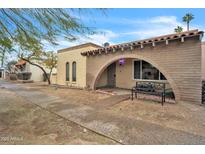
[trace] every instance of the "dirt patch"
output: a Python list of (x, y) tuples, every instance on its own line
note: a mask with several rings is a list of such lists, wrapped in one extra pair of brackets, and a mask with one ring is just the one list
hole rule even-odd
[[(150, 101), (137, 100), (131, 101), (132, 100), (128, 100), (117, 104), (108, 110), (109, 113), (121, 116), (126, 116), (134, 119), (141, 120), (155, 124), (165, 127), (173, 128), (173, 129), (185, 131), (203, 136), (205, 136), (205, 126), (202, 124), (205, 124), (205, 119), (202, 117), (205, 117), (205, 108), (197, 105), (191, 105), (192, 106), (191, 108), (189, 103), (187, 105), (183, 103), (181, 104), (165, 104), (163, 107), (158, 103)], [(195, 111), (194, 108), (198, 108)]]
[(100, 93), (98, 92), (85, 90), (77, 89), (61, 88), (57, 88), (50, 86), (46, 86), (45, 84), (39, 83), (30, 83), (26, 85), (30, 86), (28, 87), (35, 90), (40, 90), (49, 95), (52, 95), (60, 97), (64, 99), (67, 99), (68, 101), (75, 102), (87, 105), (91, 104), (95, 104), (96, 102), (109, 97), (112, 95)]
[(84, 131), (84, 128), (70, 121), (64, 119), (58, 116), (40, 108), (33, 104), (31, 104), (27, 101), (20, 97), (15, 95), (15, 93), (5, 90), (0, 89), (0, 144), (116, 144), (111, 140), (106, 138), (88, 130)]

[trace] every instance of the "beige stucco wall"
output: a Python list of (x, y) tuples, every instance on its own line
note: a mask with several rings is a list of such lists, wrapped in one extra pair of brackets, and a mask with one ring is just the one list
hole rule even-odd
[(205, 42), (203, 42), (202, 45), (202, 80), (205, 80)]
[(56, 73), (52, 73), (50, 78), (51, 84), (57, 84), (57, 74)]
[[(193, 38), (186, 38), (184, 43), (179, 40), (175, 41), (170, 41), (168, 45), (165, 44), (165, 42), (157, 43), (155, 47), (153, 47), (150, 45), (145, 46), (143, 49), (138, 48), (133, 50), (120, 51), (113, 53), (91, 56), (87, 57), (87, 86), (91, 88), (95, 87), (98, 79), (102, 72), (106, 69), (108, 65), (117, 60), (121, 58), (135, 58), (144, 60), (150, 63), (157, 68), (164, 74), (171, 86), (175, 93), (176, 101), (184, 101), (201, 103), (201, 42), (197, 36)], [(117, 82), (122, 85), (124, 81), (121, 77)], [(127, 74), (123, 75), (127, 77)]]
[(125, 59), (125, 64), (120, 66), (118, 62), (116, 64), (116, 87), (123, 88), (131, 89), (129, 88), (132, 87), (135, 85), (135, 80), (133, 80), (133, 74), (132, 70), (133, 68), (132, 63), (133, 59)]
[[(125, 64), (123, 65), (119, 65), (118, 61), (116, 61), (116, 87), (120, 88), (129, 89), (135, 85), (138, 80), (134, 79), (133, 74), (134, 67), (133, 62), (134, 60), (138, 60), (140, 59), (136, 59), (128, 58), (130, 59), (125, 59)], [(99, 79), (96, 84), (96, 87), (102, 87), (107, 86), (107, 69), (105, 69), (101, 75)], [(166, 88), (170, 88), (169, 83), (168, 85), (167, 81), (163, 81), (161, 79), (160, 82), (163, 82), (167, 83), (166, 86)], [(155, 82), (160, 81), (158, 80), (154, 80)]]
[(96, 87), (103, 87), (107, 85), (107, 69), (105, 69), (101, 75), (96, 85)]
[[(90, 46), (83, 46), (85, 47), (75, 48), (71, 50), (69, 48), (68, 51), (64, 50), (63, 52), (58, 52), (57, 72), (57, 84), (62, 85), (73, 86), (71, 87), (85, 88), (86, 86), (86, 57), (81, 55), (81, 52), (95, 49), (98, 47)], [(76, 64), (76, 82), (73, 82), (72, 79), (72, 64), (75, 60)], [(66, 63), (69, 62), (70, 68), (69, 70), (70, 74), (70, 81), (66, 81)]]

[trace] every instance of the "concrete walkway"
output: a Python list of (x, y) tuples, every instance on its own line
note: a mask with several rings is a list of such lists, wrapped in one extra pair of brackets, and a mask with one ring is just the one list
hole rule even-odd
[(122, 117), (112, 114), (106, 111), (107, 107), (109, 107), (108, 102), (112, 101), (112, 98), (108, 98), (103, 106), (103, 101), (98, 102), (96, 106), (83, 105), (80, 103), (78, 104), (71, 101), (67, 101), (61, 98), (55, 96), (47, 95), (40, 91), (31, 89), (25, 84), (16, 84), (0, 81), (0, 86), (4, 87), (9, 90), (11, 90), (23, 98), (28, 100), (28, 103), (33, 103), (51, 112), (76, 123), (87, 128), (123, 144), (205, 144), (205, 136), (201, 136), (169, 128), (164, 127), (146, 122), (145, 121), (128, 118), (124, 116)]

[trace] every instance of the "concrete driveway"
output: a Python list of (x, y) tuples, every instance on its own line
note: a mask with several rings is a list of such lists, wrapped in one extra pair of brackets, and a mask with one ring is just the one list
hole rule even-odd
[[(19, 96), (26, 100), (30, 103), (34, 104), (42, 108), (51, 113), (73, 122), (88, 129), (93, 131), (121, 144), (205, 144), (205, 135), (204, 131), (195, 133), (194, 131), (190, 130), (177, 129), (159, 124), (151, 122), (138, 117), (126, 116), (126, 114), (117, 114), (114, 112), (110, 109), (118, 105), (112, 103), (112, 99), (115, 100), (114, 96), (110, 96), (109, 98), (105, 98), (106, 101), (104, 105), (102, 100), (100, 101), (102, 105), (96, 105), (97, 103), (93, 105), (85, 104), (82, 102), (75, 101), (75, 99), (70, 99), (70, 100), (50, 94), (44, 92), (40, 90), (33, 88), (26, 84), (17, 84), (1, 81), (0, 85), (10, 91), (15, 92)], [(205, 131), (205, 121), (202, 120), (200, 125)], [(201, 111), (205, 111), (204, 107), (199, 107)], [(127, 96), (121, 96), (123, 100), (127, 98)], [(163, 107), (157, 104), (159, 109)], [(111, 102), (110, 105), (105, 105), (110, 103), (106, 103), (107, 102)], [(76, 90), (76, 96), (78, 93)]]

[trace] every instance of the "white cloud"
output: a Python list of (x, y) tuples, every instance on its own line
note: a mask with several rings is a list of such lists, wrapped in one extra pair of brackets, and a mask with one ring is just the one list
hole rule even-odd
[(53, 46), (46, 42), (43, 42), (44, 46), (45, 46), (45, 50), (58, 50), (60, 49), (69, 47), (77, 45), (84, 43), (86, 43), (91, 42), (99, 45), (103, 45), (103, 43), (108, 42), (111, 44), (114, 44), (111, 40), (114, 38), (118, 37), (118, 34), (115, 33), (110, 30), (108, 30), (102, 29), (98, 31), (100, 32), (93, 35), (90, 35), (86, 37), (80, 37), (79, 35), (79, 39), (76, 41), (72, 41), (66, 40), (66, 39), (62, 37), (57, 39), (57, 43), (60, 45), (56, 46)]
[[(137, 27), (132, 30), (127, 32), (121, 33), (121, 35), (130, 35), (137, 38), (138, 39), (145, 39), (150, 37), (154, 37), (162, 35), (171, 34), (169, 33), (174, 33), (174, 28), (178, 27), (176, 26), (181, 26), (184, 30), (185, 32), (186, 28), (186, 24), (178, 21), (176, 16), (159, 16), (148, 19), (141, 19), (136, 20), (137, 26)], [(191, 25), (191, 28), (194, 29), (201, 29), (199, 26), (195, 25)]]
[(88, 41), (95, 43), (99, 45), (101, 45), (106, 42), (108, 42), (112, 44), (114, 43), (111, 41), (114, 37), (115, 38), (119, 37), (119, 34), (117, 34), (110, 30), (99, 30), (103, 32), (102, 33), (94, 34), (95, 35), (90, 35), (89, 38), (83, 38), (82, 41), (86, 42), (90, 42)]
[(151, 18), (148, 22), (156, 24), (167, 24), (176, 26), (177, 25), (181, 26), (182, 24), (181, 23), (177, 21), (177, 17), (175, 16), (159, 16)]
[[(117, 43), (120, 43), (121, 43), (132, 40), (131, 41), (149, 38), (167, 34), (174, 33), (174, 29), (178, 26), (184, 27), (183, 28), (185, 32), (186, 28), (186, 24), (179, 21), (176, 16), (155, 16), (157, 17), (138, 19), (114, 18), (109, 18), (109, 20), (102, 21), (109, 24), (110, 22), (114, 23), (119, 26), (121, 31), (115, 32), (111, 30), (105, 29), (98, 29), (103, 33), (99, 33), (85, 37), (78, 37), (81, 38), (77, 41), (73, 42), (68, 41), (63, 38), (59, 38), (58, 41), (59, 46), (55, 47), (49, 46), (49, 44), (47, 49), (53, 50), (56, 50), (69, 47), (72, 46), (78, 45), (83, 43), (92, 42), (101, 45), (106, 42), (108, 42), (111, 44), (115, 44), (116, 42), (113, 41), (113, 39), (117, 39), (121, 41)], [(198, 25), (195, 25), (191, 24), (191, 29), (196, 29), (205, 30), (205, 28)]]

